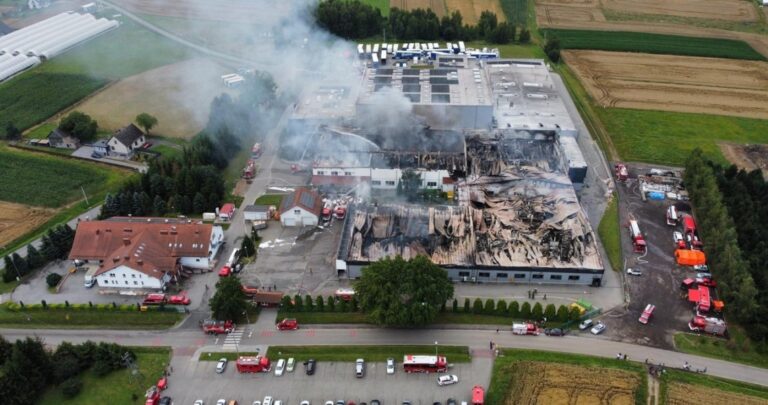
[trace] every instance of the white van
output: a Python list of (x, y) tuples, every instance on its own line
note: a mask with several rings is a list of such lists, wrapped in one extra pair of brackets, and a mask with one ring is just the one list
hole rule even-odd
[(285, 359), (279, 359), (276, 366), (275, 373), (276, 376), (281, 376), (284, 374), (286, 363)]
[(84, 286), (85, 288), (89, 288), (93, 287), (96, 283), (95, 274), (98, 270), (98, 267), (91, 267), (86, 273), (84, 280)]

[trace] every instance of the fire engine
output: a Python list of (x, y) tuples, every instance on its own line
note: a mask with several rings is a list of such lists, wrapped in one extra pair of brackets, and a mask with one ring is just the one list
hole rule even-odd
[(721, 319), (713, 317), (707, 317), (696, 314), (688, 324), (690, 330), (696, 332), (702, 332), (709, 333), (721, 336), (726, 334), (727, 330), (727, 325), (725, 321)]
[(655, 306), (651, 304), (648, 304), (643, 312), (640, 317), (638, 321), (643, 324), (647, 324), (649, 321), (655, 309)]
[(263, 356), (240, 356), (236, 361), (236, 365), (238, 372), (243, 373), (269, 372), (271, 368), (270, 362), (268, 358)]
[(286, 318), (278, 322), (276, 326), (278, 330), (295, 330), (299, 329), (299, 325), (296, 319), (290, 318)]
[(247, 180), (251, 180), (255, 177), (256, 171), (255, 162), (252, 160), (248, 160), (246, 166), (243, 170), (242, 177)]
[(255, 143), (252, 148), (251, 154), (251, 158), (253, 159), (257, 159), (261, 156), (262, 152), (261, 144), (259, 143)]
[(615, 167), (615, 174), (618, 181), (622, 181), (623, 182), (627, 180), (628, 178), (628, 172), (627, 167), (623, 164), (616, 164)]
[(629, 220), (629, 229), (635, 253), (646, 253), (646, 243), (636, 220)]
[(235, 324), (230, 320), (225, 321), (211, 320), (206, 320), (202, 322), (202, 328), (205, 333), (210, 334), (223, 334), (232, 332), (235, 328)]
[(405, 355), (403, 362), (404, 371), (408, 373), (419, 372), (424, 373), (439, 372), (443, 372), (447, 371), (448, 365), (446, 357), (442, 356), (422, 355)]
[(334, 217), (339, 220), (343, 220), (345, 218), (346, 214), (346, 207), (342, 206), (336, 206), (334, 210)]
[(513, 323), (512, 328), (512, 333), (518, 335), (540, 335), (540, 330), (536, 325), (532, 323)]
[(335, 297), (344, 301), (351, 301), (351, 300), (355, 293), (353, 289), (347, 288), (339, 288), (341, 289), (337, 289), (335, 293)]
[(161, 293), (152, 293), (147, 295), (144, 299), (142, 303), (142, 305), (157, 305), (166, 304), (167, 302), (166, 295)]
[(472, 405), (483, 405), (484, 403), (484, 390), (482, 386), (477, 385), (473, 387), (472, 392)]
[(681, 221), (683, 225), (684, 235), (685, 239), (690, 245), (692, 249), (702, 249), (703, 243), (700, 239), (698, 235), (696, 224), (694, 219), (691, 215), (685, 214), (681, 216)]

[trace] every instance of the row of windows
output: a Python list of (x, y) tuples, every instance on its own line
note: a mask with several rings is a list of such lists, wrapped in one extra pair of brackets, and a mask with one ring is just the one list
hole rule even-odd
[[(110, 285), (108, 284), (117, 285), (119, 281), (115, 280), (111, 280), (111, 284), (110, 281), (110, 280), (101, 280), (103, 281), (102, 285)], [(137, 285), (139, 285), (143, 286), (144, 284), (143, 280), (142, 282), (141, 280), (140, 285), (138, 281), (133, 281), (133, 285), (139, 286)], [(125, 285), (129, 285), (129, 284), (128, 280), (126, 280), (124, 281)]]
[[(375, 186), (381, 186), (382, 182), (378, 180), (374, 180), (370, 183)], [(397, 182), (393, 181), (385, 181), (385, 184), (388, 186), (395, 186)]]
[[(338, 176), (340, 172), (336, 171), (332, 171), (331, 170), (330, 175), (334, 176)], [(326, 172), (324, 171), (317, 171), (317, 175), (326, 175)], [(345, 171), (344, 174), (346, 176), (351, 176), (353, 175), (352, 172)]]
[[(109, 276), (114, 278), (117, 275), (114, 273), (109, 273)], [(122, 274), (123, 278), (127, 278), (127, 275), (124, 273)], [(132, 278), (136, 278), (136, 274), (131, 274)], [(143, 278), (143, 274), (142, 276), (140, 273), (139, 278)]]
[[(497, 279), (501, 279), (508, 278), (508, 273), (502, 272), (498, 272), (494, 275)], [(550, 274), (548, 280), (562, 280), (563, 276), (559, 274)], [(490, 278), (492, 273), (488, 272), (478, 272), (478, 277), (483, 278)], [(524, 273), (514, 273), (513, 276), (516, 279), (524, 279), (527, 275)], [(459, 271), (459, 277), (470, 277), (470, 271)], [(569, 275), (568, 278), (569, 281), (576, 281), (580, 279), (580, 275)], [(532, 274), (532, 279), (544, 279), (544, 274)]]

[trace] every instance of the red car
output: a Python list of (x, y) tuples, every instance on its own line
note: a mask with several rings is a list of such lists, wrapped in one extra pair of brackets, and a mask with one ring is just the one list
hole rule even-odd
[(189, 305), (190, 303), (190, 299), (188, 296), (184, 295), (175, 295), (169, 297), (168, 303), (174, 305)]
[(296, 330), (300, 327), (296, 319), (290, 318), (286, 318), (282, 320), (276, 325), (278, 330)]
[(704, 277), (706, 278), (696, 278), (695, 280), (696, 284), (705, 286), (710, 287), (714, 287), (718, 286), (714, 279)]
[(219, 276), (222, 277), (227, 277), (231, 275), (231, 268), (228, 266), (223, 266), (218, 273)]

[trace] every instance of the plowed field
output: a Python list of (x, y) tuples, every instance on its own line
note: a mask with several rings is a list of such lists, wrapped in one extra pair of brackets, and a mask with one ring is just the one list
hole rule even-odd
[(562, 405), (577, 404), (594, 404), (629, 405), (635, 403), (635, 392), (641, 384), (640, 377), (636, 374), (622, 370), (603, 368), (589, 368), (581, 366), (563, 364), (539, 362), (520, 362), (513, 365), (513, 384), (509, 394), (505, 401), (505, 405), (532, 404)]
[(18, 238), (47, 221), (50, 217), (54, 215), (55, 210), (28, 206), (8, 202), (0, 201), (0, 247), (4, 246), (8, 243)]
[(737, 21), (757, 21), (759, 17), (753, 3), (741, 0), (602, 0), (603, 8), (621, 12), (643, 14), (650, 14), (707, 19)]
[(672, 405), (703, 404), (728, 404), (751, 405), (764, 405), (768, 404), (768, 400), (742, 394), (714, 389), (699, 385), (686, 384), (670, 382), (667, 391), (667, 404)]
[(768, 119), (768, 62), (743, 61), (726, 59), (595, 51), (564, 51), (563, 55), (594, 99), (604, 107), (614, 107), (713, 114)]

